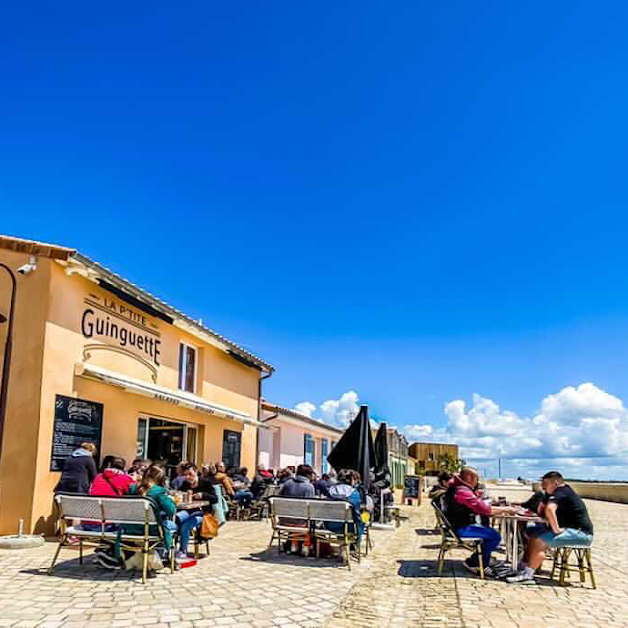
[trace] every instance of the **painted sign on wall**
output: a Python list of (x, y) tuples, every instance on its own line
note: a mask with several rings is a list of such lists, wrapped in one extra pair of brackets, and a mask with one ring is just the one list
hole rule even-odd
[(83, 336), (88, 339), (97, 339), (115, 347), (119, 350), (140, 356), (156, 366), (160, 366), (161, 346), (161, 335), (156, 326), (149, 317), (125, 304), (108, 297), (101, 297), (91, 294), (84, 299), (85, 307), (81, 317), (80, 325)]

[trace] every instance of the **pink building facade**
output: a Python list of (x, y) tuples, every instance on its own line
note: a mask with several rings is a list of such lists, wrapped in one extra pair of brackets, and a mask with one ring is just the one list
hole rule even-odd
[(278, 470), (287, 466), (297, 466), (305, 463), (313, 467), (319, 475), (330, 470), (326, 458), (342, 435), (344, 431), (290, 409), (284, 408), (264, 401), (262, 405), (261, 424), (258, 430), (258, 464), (264, 464), (267, 468)]

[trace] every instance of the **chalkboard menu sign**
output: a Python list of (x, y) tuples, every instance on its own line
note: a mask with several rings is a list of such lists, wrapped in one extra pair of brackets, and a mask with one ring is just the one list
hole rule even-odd
[(403, 495), (404, 499), (420, 499), (420, 487), (421, 477), (413, 475), (405, 475), (404, 480)]
[(102, 432), (103, 404), (79, 399), (62, 395), (56, 395), (50, 471), (61, 471), (65, 459), (84, 442), (92, 442), (97, 448), (96, 461), (100, 450)]

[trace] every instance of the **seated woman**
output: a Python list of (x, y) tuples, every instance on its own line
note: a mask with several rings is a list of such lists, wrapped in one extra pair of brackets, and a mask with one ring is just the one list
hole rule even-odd
[[(357, 535), (359, 539), (364, 530), (364, 524), (361, 517), (361, 496), (360, 492), (355, 486), (359, 484), (361, 477), (357, 471), (345, 469), (341, 469), (338, 474), (338, 482), (329, 487), (329, 495), (331, 499), (348, 501), (351, 505), (354, 522), (353, 526), (349, 526), (349, 532)], [(325, 522), (325, 527), (329, 530), (336, 533), (342, 533), (344, 530), (344, 524), (339, 522)]]
[[(173, 519), (176, 512), (176, 507), (173, 499), (169, 496), (165, 487), (167, 477), (165, 469), (159, 466), (151, 465), (144, 472), (142, 478), (138, 484), (131, 484), (129, 494), (134, 495), (148, 497), (154, 505), (156, 510), (160, 516), (160, 523), (162, 527), (166, 552), (169, 551), (172, 545), (172, 533), (177, 529)], [(143, 534), (144, 530), (143, 526), (134, 524), (129, 526), (125, 526), (125, 531), (130, 534)], [(150, 533), (155, 533), (152, 529)]]
[(210, 506), (205, 506), (196, 510), (182, 510), (177, 513), (177, 520), (179, 525), (180, 537), (180, 549), (175, 555), (175, 559), (180, 562), (187, 559), (188, 546), (192, 530), (201, 526), (204, 512), (212, 512), (212, 504), (217, 503), (217, 498), (216, 493), (213, 487), (213, 483), (207, 476), (203, 477), (199, 476), (197, 468), (194, 464), (188, 464), (184, 471), (185, 479), (179, 489), (185, 492), (192, 491), (192, 499), (210, 502)]

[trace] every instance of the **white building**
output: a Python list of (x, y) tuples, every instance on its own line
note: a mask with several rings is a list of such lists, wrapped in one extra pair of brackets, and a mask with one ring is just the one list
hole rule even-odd
[(287, 466), (297, 466), (301, 464), (308, 464), (314, 468), (319, 475), (328, 471), (329, 467), (326, 458), (345, 431), (293, 410), (264, 401), (262, 401), (261, 425), (258, 429), (258, 463), (276, 471)]

